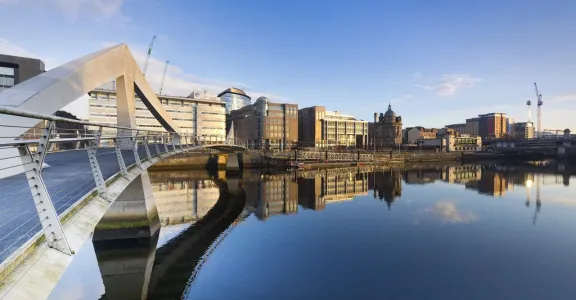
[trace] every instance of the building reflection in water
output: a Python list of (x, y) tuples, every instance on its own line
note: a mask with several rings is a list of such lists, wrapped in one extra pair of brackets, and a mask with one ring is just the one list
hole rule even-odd
[[(527, 193), (526, 206), (535, 205), (533, 220), (535, 224), (542, 205), (538, 186), (542, 184), (569, 184), (569, 175), (535, 175), (534, 170), (504, 169), (491, 166), (435, 166), (408, 170), (390, 168), (376, 171), (367, 168), (342, 168), (279, 174), (245, 173), (240, 185), (234, 180), (218, 179), (208, 179), (206, 174), (192, 176), (187, 172), (149, 173), (163, 231), (178, 224), (192, 224), (178, 232), (164, 244), (158, 244), (158, 233), (148, 238), (109, 242), (95, 242), (94, 246), (106, 291), (106, 299), (136, 299), (146, 295), (168, 298), (180, 298), (193, 283), (196, 274), (206, 259), (232, 229), (244, 219), (253, 214), (260, 220), (266, 220), (276, 215), (289, 215), (298, 213), (298, 209), (324, 210), (328, 204), (351, 200), (358, 195), (368, 195), (369, 190), (373, 190), (373, 197), (385, 202), (389, 209), (402, 197), (402, 185), (441, 183), (458, 184), (464, 188), (486, 196), (499, 197), (515, 187), (523, 187)], [(226, 182), (242, 187), (242, 201), (232, 201), (222, 195), (230, 192), (225, 188)], [(187, 282), (181, 278), (191, 278)], [(531, 192), (535, 187), (536, 193)]]
[(171, 172), (169, 173), (151, 173), (151, 181), (158, 211), (160, 216), (160, 221), (163, 226), (180, 224), (193, 222), (204, 216), (214, 205), (218, 199), (219, 195), (219, 189), (212, 179), (192, 179), (186, 175), (186, 173)]
[(373, 192), (374, 198), (379, 198), (377, 199), (384, 200), (387, 204), (389, 210), (394, 202), (398, 197), (401, 197), (402, 191), (402, 182), (401, 178), (402, 172), (399, 170), (391, 169), (386, 171), (370, 173), (369, 179), (370, 187), (369, 187)]
[[(248, 206), (252, 205), (254, 212), (258, 219), (265, 220), (274, 215), (283, 214), (296, 214), (300, 205), (303, 209), (323, 210), (327, 204), (350, 200), (359, 195), (368, 195), (368, 173), (359, 173), (357, 168), (338, 168), (323, 170), (281, 174), (251, 174), (244, 177), (244, 186), (248, 199)], [(253, 198), (254, 203), (250, 203)]]

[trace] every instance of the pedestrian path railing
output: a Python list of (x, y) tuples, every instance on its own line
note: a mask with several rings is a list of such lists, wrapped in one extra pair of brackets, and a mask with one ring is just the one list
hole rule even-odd
[[(184, 133), (148, 130), (118, 126), (111, 124), (101, 124), (26, 111), (10, 107), (0, 106), (0, 114), (11, 115), (20, 118), (31, 118), (39, 120), (37, 125), (32, 127), (19, 126), (14, 124), (0, 124), (0, 263), (40, 231), (42, 231), (49, 246), (67, 254), (72, 254), (62, 227), (59, 216), (86, 195), (95, 193), (104, 199), (109, 198), (106, 181), (114, 176), (127, 176), (131, 167), (143, 168), (141, 163), (154, 157), (162, 158), (172, 154), (190, 150), (208, 148), (214, 145), (244, 147), (244, 143), (239, 139), (222, 136), (200, 136)], [(12, 133), (26, 131), (16, 136), (11, 136), (2, 132)]]

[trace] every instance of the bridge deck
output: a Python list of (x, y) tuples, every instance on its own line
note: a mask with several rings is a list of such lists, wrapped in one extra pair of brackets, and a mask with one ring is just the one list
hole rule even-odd
[[(28, 184), (24, 174), (20, 174), (0, 180), (0, 223), (0, 263), (41, 230), (40, 222), (36, 211)], [(43, 170), (43, 178), (58, 214), (60, 215), (95, 187), (93, 176), (90, 167), (86, 150), (72, 150), (47, 154), (45, 161), (49, 166)], [(114, 148), (98, 148), (97, 157), (103, 177), (108, 179), (119, 172), (119, 168)], [(123, 150), (122, 155), (127, 166), (134, 164), (135, 160), (132, 150)], [(146, 152), (144, 146), (139, 146), (138, 152), (141, 160), (146, 160)], [(151, 155), (155, 155), (156, 151), (154, 145), (149, 145)]]

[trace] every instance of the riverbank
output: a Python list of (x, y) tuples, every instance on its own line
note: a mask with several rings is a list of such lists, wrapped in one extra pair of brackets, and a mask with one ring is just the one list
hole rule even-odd
[[(370, 157), (362, 157), (362, 160), (358, 160), (356, 155), (352, 153), (350, 159), (331, 160), (319, 159), (299, 159), (298, 161), (303, 168), (326, 168), (360, 166), (368, 165), (375, 166), (396, 166), (425, 163), (450, 163), (454, 162), (461, 163), (502, 162), (513, 161), (522, 161), (522, 157), (512, 157), (508, 155), (493, 153), (479, 153), (449, 152), (434, 153), (424, 152), (394, 152), (392, 153), (382, 153), (370, 154)], [(205, 169), (214, 170), (221, 170), (226, 169), (226, 163), (230, 155), (237, 155), (239, 163), (242, 169), (276, 168), (281, 169), (291, 168), (291, 164), (294, 163), (293, 153), (274, 153), (274, 155), (251, 151), (242, 153), (228, 154), (202, 153), (183, 153), (172, 156), (156, 163), (153, 169), (158, 170), (171, 170), (184, 169), (201, 170)]]

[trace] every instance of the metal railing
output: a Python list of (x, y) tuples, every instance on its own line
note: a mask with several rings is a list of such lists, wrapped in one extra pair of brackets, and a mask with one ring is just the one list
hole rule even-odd
[[(95, 192), (104, 199), (109, 200), (106, 180), (118, 174), (126, 178), (130, 167), (144, 168), (142, 163), (155, 157), (162, 158), (175, 153), (219, 145), (242, 147), (246, 145), (240, 139), (221, 136), (197, 135), (164, 131), (144, 130), (107, 124), (102, 124), (36, 113), (9, 107), (0, 106), (0, 114), (36, 119), (38, 124), (32, 127), (9, 124), (0, 124), (0, 132), (13, 132), (9, 134), (0, 134), (0, 172), (10, 172), (16, 175), (0, 177), (0, 263), (41, 230), (49, 246), (69, 255), (72, 253), (61, 225), (59, 215), (70, 208), (81, 199)], [(103, 134), (103, 128), (115, 128), (115, 135), (108, 130)], [(13, 133), (26, 131), (20, 134)]]

